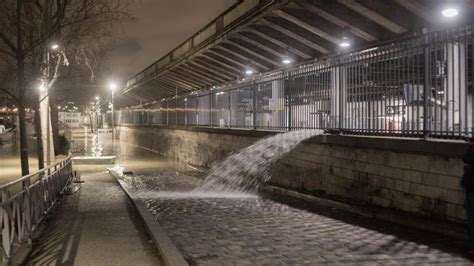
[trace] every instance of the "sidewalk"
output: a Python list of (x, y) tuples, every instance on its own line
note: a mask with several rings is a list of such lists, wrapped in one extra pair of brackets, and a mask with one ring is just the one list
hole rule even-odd
[(33, 249), (26, 261), (28, 265), (132, 265), (162, 265), (161, 260), (146, 231), (134, 207), (116, 181), (108, 175), (103, 167), (74, 168), (82, 173), (81, 178), (84, 182), (80, 191), (72, 195), (66, 196), (52, 215), (40, 237), (34, 241)]

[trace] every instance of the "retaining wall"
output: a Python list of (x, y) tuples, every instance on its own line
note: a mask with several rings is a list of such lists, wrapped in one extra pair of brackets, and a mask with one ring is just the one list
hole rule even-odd
[[(467, 148), (467, 144), (460, 142), (447, 142), (392, 138), (357, 137), (349, 136), (332, 136), (328, 135), (315, 137), (303, 143), (275, 164), (271, 171), (272, 175), (271, 184), (311, 194), (336, 199), (354, 204), (365, 204), (374, 206), (391, 208), (444, 220), (463, 222), (465, 218), (463, 203), (464, 197), (460, 182), (463, 171), (462, 155)], [(161, 126), (120, 126), (119, 135), (121, 140), (149, 148), (168, 156), (173, 157), (194, 165), (209, 167), (215, 162), (221, 160), (230, 153), (240, 150), (262, 137), (268, 136), (275, 133), (258, 131), (204, 128), (192, 128)]]

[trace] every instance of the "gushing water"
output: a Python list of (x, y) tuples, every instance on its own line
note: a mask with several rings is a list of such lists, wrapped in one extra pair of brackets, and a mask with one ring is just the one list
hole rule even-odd
[(201, 185), (194, 189), (194, 192), (233, 192), (231, 193), (255, 192), (259, 190), (271, 177), (268, 172), (271, 165), (290, 151), (303, 141), (313, 136), (323, 134), (323, 130), (302, 130), (300, 131), (292, 131), (285, 133), (275, 135), (258, 141), (252, 145), (233, 154), (228, 157), (222, 162), (213, 167)]

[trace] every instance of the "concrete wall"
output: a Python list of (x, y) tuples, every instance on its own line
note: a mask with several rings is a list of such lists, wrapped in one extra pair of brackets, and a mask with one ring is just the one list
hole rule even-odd
[[(392, 208), (435, 218), (460, 222), (465, 220), (463, 204), (464, 197), (460, 182), (463, 171), (462, 155), (467, 148), (466, 144), (455, 142), (441, 142), (404, 139), (338, 136), (319, 136), (305, 142), (275, 164), (272, 170), (272, 184), (308, 193), (358, 204), (365, 204)], [(274, 134), (267, 132), (221, 129), (208, 129), (153, 126), (122, 126), (119, 131), (121, 140), (143, 146), (194, 165), (210, 167), (213, 162), (222, 160), (225, 156), (249, 145), (259, 138)]]

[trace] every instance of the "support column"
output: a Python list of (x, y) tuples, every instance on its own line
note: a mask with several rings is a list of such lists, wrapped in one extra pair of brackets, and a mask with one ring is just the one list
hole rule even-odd
[(450, 42), (445, 45), (445, 58), (447, 65), (447, 74), (444, 80), (444, 91), (446, 107), (446, 116), (445, 121), (440, 122), (447, 125), (446, 130), (452, 133), (463, 132), (467, 129), (466, 116), (466, 103), (467, 99), (466, 88), (466, 53), (465, 44), (460, 41), (458, 42)]

